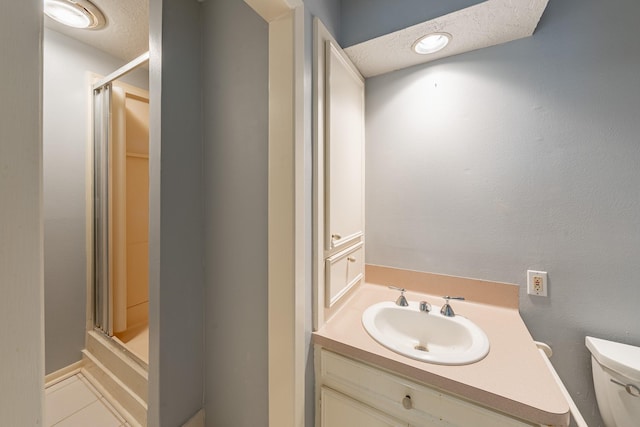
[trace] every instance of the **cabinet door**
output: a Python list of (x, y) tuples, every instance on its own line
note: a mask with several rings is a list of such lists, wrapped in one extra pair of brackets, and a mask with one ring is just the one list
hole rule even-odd
[(326, 260), (325, 271), (326, 284), (325, 297), (325, 305), (328, 309), (345, 294), (350, 289), (362, 280), (364, 272), (364, 253), (363, 242), (356, 244), (356, 245), (334, 255)]
[(321, 410), (320, 427), (407, 427), (407, 423), (404, 423), (342, 394), (326, 387), (321, 387)]
[(325, 249), (329, 250), (346, 245), (363, 235), (364, 225), (363, 203), (364, 193), (364, 80), (335, 45), (326, 41), (326, 73), (325, 160)]

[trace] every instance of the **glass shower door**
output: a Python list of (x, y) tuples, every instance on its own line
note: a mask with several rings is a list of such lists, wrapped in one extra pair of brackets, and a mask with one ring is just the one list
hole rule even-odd
[(93, 247), (94, 251), (93, 264), (94, 292), (93, 298), (95, 327), (102, 331), (109, 336), (113, 336), (113, 328), (110, 316), (111, 297), (110, 286), (110, 253), (109, 206), (110, 190), (109, 181), (110, 153), (111, 117), (112, 85), (108, 83), (93, 90), (94, 149), (94, 173), (93, 200), (94, 238)]

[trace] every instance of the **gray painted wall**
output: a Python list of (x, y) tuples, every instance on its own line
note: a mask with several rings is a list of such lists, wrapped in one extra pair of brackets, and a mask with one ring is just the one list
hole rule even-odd
[(150, 215), (149, 254), (150, 337), (149, 346), (149, 403), (148, 426), (173, 427), (182, 425), (202, 408), (204, 387), (204, 326), (203, 209), (202, 116), (201, 17), (201, 3), (193, 1), (171, 0), (155, 0), (150, 2)]
[[(85, 341), (86, 297), (86, 267), (87, 263), (86, 246), (86, 158), (90, 135), (90, 92), (87, 72), (107, 75), (124, 65), (123, 61), (71, 38), (45, 28), (43, 47), (43, 169), (45, 320), (46, 373), (50, 373), (80, 360)], [(123, 81), (145, 89), (148, 88), (148, 73), (141, 69), (126, 76)]]
[(207, 426), (238, 426), (255, 427), (268, 425), (268, 338), (267, 334), (268, 308), (267, 184), (268, 176), (268, 24), (245, 3), (237, 0), (218, 0), (203, 3), (203, 51), (204, 177), (205, 221), (204, 225), (206, 294), (205, 302), (206, 364), (205, 409)]
[[(636, 307), (640, 297), (640, 167), (640, 120), (640, 60), (635, 42), (640, 36), (636, 20), (640, 7), (635, 1), (551, 0), (534, 37), (373, 78), (367, 80), (367, 157), (366, 196), (367, 262), (376, 264), (521, 284), (521, 313), (534, 338), (548, 343), (554, 348), (553, 363), (591, 427), (602, 425), (597, 412), (585, 334), (640, 346), (640, 313)], [(549, 272), (549, 299), (525, 295), (526, 269), (539, 269)]]
[(5, 426), (39, 426), (43, 424), (44, 382), (43, 264), (42, 241), (42, 181), (41, 106), (42, 28), (41, 3), (33, 0), (3, 4), (0, 16), (0, 78), (2, 82), (0, 86), (0, 288), (2, 295), (0, 302), (0, 419)]
[(305, 49), (305, 63), (311, 67), (313, 32), (313, 17), (318, 17), (323, 23), (330, 33), (339, 41), (342, 32), (341, 25), (341, 16), (343, 0), (304, 0), (305, 14), (305, 34), (307, 35)]

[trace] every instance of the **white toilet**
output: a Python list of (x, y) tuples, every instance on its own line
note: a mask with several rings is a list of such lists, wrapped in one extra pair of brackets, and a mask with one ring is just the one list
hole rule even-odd
[(633, 346), (591, 337), (586, 337), (586, 345), (592, 355), (592, 368), (596, 398), (600, 412), (606, 427), (640, 427), (640, 347)]

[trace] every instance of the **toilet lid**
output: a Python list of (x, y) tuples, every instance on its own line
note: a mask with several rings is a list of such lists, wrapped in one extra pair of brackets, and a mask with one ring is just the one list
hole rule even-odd
[(636, 382), (640, 382), (640, 347), (633, 346), (591, 337), (586, 337), (585, 342), (587, 347), (599, 363), (604, 366)]

